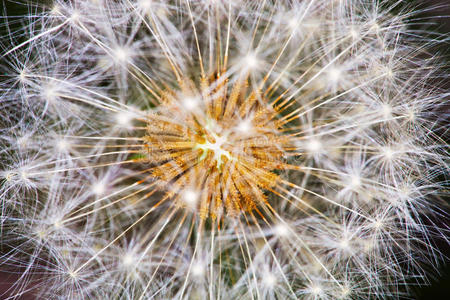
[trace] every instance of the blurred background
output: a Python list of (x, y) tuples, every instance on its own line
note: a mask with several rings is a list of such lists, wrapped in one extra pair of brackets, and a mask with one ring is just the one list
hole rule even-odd
[[(407, 2), (414, 2), (422, 11), (421, 16), (432, 23), (428, 28), (439, 33), (447, 35), (447, 42), (439, 49), (435, 51), (443, 54), (448, 64), (446, 71), (447, 80), (443, 83), (443, 87), (450, 93), (450, 0), (418, 0), (416, 1), (404, 1)], [(450, 299), (450, 245), (446, 241), (437, 241), (438, 247), (443, 254), (447, 256), (447, 263), (440, 268), (438, 275), (436, 273), (429, 286), (415, 288), (416, 292), (416, 299), (421, 300), (443, 300)], [(448, 144), (450, 141), (449, 127), (450, 115), (450, 101), (447, 97), (445, 109), (440, 112), (444, 119), (447, 130), (442, 130), (441, 135)], [(450, 195), (447, 195), (445, 199), (448, 205), (450, 205)], [(446, 224), (441, 224), (446, 228), (450, 229), (450, 225), (446, 219)], [(447, 232), (447, 238), (450, 238), (450, 236)], [(450, 211), (447, 206), (447, 212)], [(447, 175), (447, 180), (450, 178)]]

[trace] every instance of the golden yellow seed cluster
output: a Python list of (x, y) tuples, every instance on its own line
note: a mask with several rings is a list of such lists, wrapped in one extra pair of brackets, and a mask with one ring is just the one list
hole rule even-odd
[(262, 91), (249, 87), (248, 75), (230, 84), (229, 79), (219, 74), (215, 74), (209, 78), (201, 79), (199, 87), (190, 79), (181, 79), (179, 92), (169, 88), (164, 92), (159, 106), (147, 119), (147, 127), (145, 139), (148, 159), (151, 165), (152, 174), (160, 184), (168, 189), (168, 196), (181, 206), (193, 208), (203, 218), (210, 217), (214, 219), (219, 218), (224, 214), (235, 216), (242, 212), (249, 211), (263, 205), (268, 205), (265, 191), (276, 184), (279, 178), (275, 170), (283, 167), (289, 145), (292, 145), (292, 140), (280, 131), (282, 125), (276, 117), (280, 114), (275, 107), (269, 104)]

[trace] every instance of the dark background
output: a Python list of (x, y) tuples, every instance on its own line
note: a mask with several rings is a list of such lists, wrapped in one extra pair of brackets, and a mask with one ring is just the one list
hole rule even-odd
[[(417, 17), (425, 18), (419, 22), (431, 21), (433, 24), (425, 25), (417, 25), (417, 27), (425, 27), (431, 30), (448, 36), (448, 41), (438, 48), (432, 50), (440, 53), (445, 56), (449, 66), (445, 72), (448, 79), (442, 81), (442, 86), (450, 92), (450, 0), (404, 0), (400, 6), (407, 5), (412, 3), (418, 7), (421, 11)], [(431, 285), (427, 286), (416, 286), (412, 283), (410, 284), (415, 291), (416, 296), (408, 299), (425, 300), (445, 300), (450, 299), (450, 262), (447, 258), (447, 265), (441, 264), (439, 272), (432, 271)], [(27, 2), (22, 0), (0, 0), (0, 16), (19, 16), (27, 13), (27, 7), (19, 3)], [(8, 273), (0, 271), (0, 300), (4, 299), (6, 295), (2, 295), (16, 279), (18, 275)], [(444, 255), (450, 256), (450, 246), (447, 242), (437, 240), (436, 245)], [(0, 40), (3, 40), (7, 35), (4, 18), (0, 18)], [(449, 117), (450, 113), (449, 104), (441, 111), (442, 115)], [(33, 296), (24, 296), (16, 300), (34, 300)], [(442, 133), (444, 139), (448, 142), (450, 138), (444, 129)], [(34, 0), (33, 3), (41, 3), (48, 2), (44, 0), (38, 1)], [(450, 224), (448, 223), (442, 225), (448, 228)], [(20, 26), (20, 23), (16, 23), (12, 26)], [(444, 127), (448, 127), (448, 118), (447, 121)], [(397, 2), (399, 1), (393, 0), (390, 2)], [(446, 221), (436, 221), (441, 223)], [(446, 103), (450, 102), (446, 99)]]
[[(419, 8), (426, 10), (419, 15), (427, 20), (435, 23), (429, 26), (430, 29), (439, 33), (447, 36), (447, 42), (442, 45), (442, 47), (435, 50), (445, 56), (445, 60), (448, 64), (445, 72), (446, 82), (441, 83), (448, 93), (450, 90), (450, 40), (450, 0), (419, 0), (415, 1), (409, 1), (418, 5)], [(439, 273), (434, 272), (434, 279), (431, 280), (431, 285), (416, 288), (416, 300), (445, 300), (450, 299), (450, 245), (446, 242), (442, 240), (436, 242), (439, 249), (447, 257), (446, 264), (441, 266)], [(442, 107), (441, 113), (444, 120), (444, 126), (448, 128), (450, 112), (450, 102), (447, 96), (446, 105)], [(446, 130), (442, 130), (441, 136), (449, 143), (450, 137)], [(443, 227), (449, 228), (450, 224), (448, 219), (439, 222), (444, 222)], [(448, 205), (450, 201), (448, 194), (445, 199)], [(449, 237), (447, 232), (447, 238)], [(447, 207), (447, 212), (449, 211)]]

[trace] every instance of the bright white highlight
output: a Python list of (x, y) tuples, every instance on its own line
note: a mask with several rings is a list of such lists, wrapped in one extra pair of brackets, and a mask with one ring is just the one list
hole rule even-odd
[(198, 192), (197, 192), (193, 190), (187, 190), (183, 192), (183, 194), (182, 198), (185, 202), (185, 203), (189, 205), (193, 205), (197, 204), (198, 199), (199, 195)]
[(118, 63), (122, 63), (130, 61), (131, 57), (130, 49), (129, 49), (122, 47), (118, 47), (113, 53), (113, 59), (117, 61)]
[(198, 98), (191, 97), (187, 97), (182, 100), (183, 107), (190, 111), (191, 111), (199, 107), (200, 102)]
[(316, 139), (311, 139), (307, 144), (307, 149), (312, 153), (318, 153), (322, 149), (322, 145), (320, 141)]
[(204, 275), (205, 271), (205, 267), (203, 263), (199, 262), (194, 262), (192, 266), (191, 271), (192, 275), (196, 277), (202, 277)]
[(236, 129), (238, 132), (245, 133), (249, 132), (252, 128), (252, 125), (251, 120), (250, 120), (246, 119), (248, 120), (243, 120), (243, 121), (239, 123)]
[(275, 226), (275, 231), (274, 231), (277, 236), (283, 237), (288, 235), (289, 233), (289, 229), (287, 225), (283, 224), (279, 224)]
[(265, 273), (263, 278), (263, 282), (267, 287), (271, 288), (275, 286), (277, 282), (277, 279), (275, 275), (271, 273), (267, 272), (268, 273)]
[(332, 83), (336, 83), (340, 80), (342, 76), (342, 72), (339, 68), (335, 67), (331, 67), (328, 72), (328, 78)]
[(56, 146), (59, 151), (64, 151), (68, 149), (70, 144), (64, 139), (60, 139), (59, 141), (58, 139)]
[(132, 114), (128, 112), (121, 111), (116, 114), (116, 120), (119, 125), (123, 127), (129, 127), (132, 125), (132, 121), (134, 118), (133, 114)]
[(244, 57), (243, 64), (247, 69), (253, 69), (257, 67), (259, 63), (257, 56), (254, 54), (251, 53)]
[(92, 192), (97, 195), (101, 195), (105, 192), (106, 188), (106, 187), (104, 183), (105, 182), (99, 181), (93, 185), (92, 186)]
[(130, 253), (128, 253), (123, 256), (123, 264), (125, 267), (129, 267), (134, 265), (135, 259), (134, 255)]

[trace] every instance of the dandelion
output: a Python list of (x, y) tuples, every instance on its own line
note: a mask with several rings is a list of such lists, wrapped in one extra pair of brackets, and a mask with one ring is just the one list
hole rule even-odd
[(426, 267), (438, 268), (444, 257), (434, 243), (438, 237), (446, 241), (447, 230), (433, 220), (449, 216), (441, 198), (446, 191), (448, 164), (447, 146), (439, 133), (444, 123), (435, 113), (449, 95), (435, 82), (443, 76), (441, 59), (427, 50), (440, 41), (412, 28), (415, 12), (411, 9), (393, 13), (400, 5), (357, 0), (341, 1), (237, 1), (83, 0), (70, 2), (56, 0), (46, 5), (28, 4), (29, 14), (20, 21), (27, 25), (20, 30), (14, 29), (15, 18), (9, 18), (3, 24), (9, 33), (2, 41), (2, 63), (0, 129), (0, 205), (1, 209), (0, 270), (19, 272), (20, 278), (2, 296), (12, 299), (27, 295), (47, 299), (381, 299), (411, 295), (410, 282), (427, 283)]

